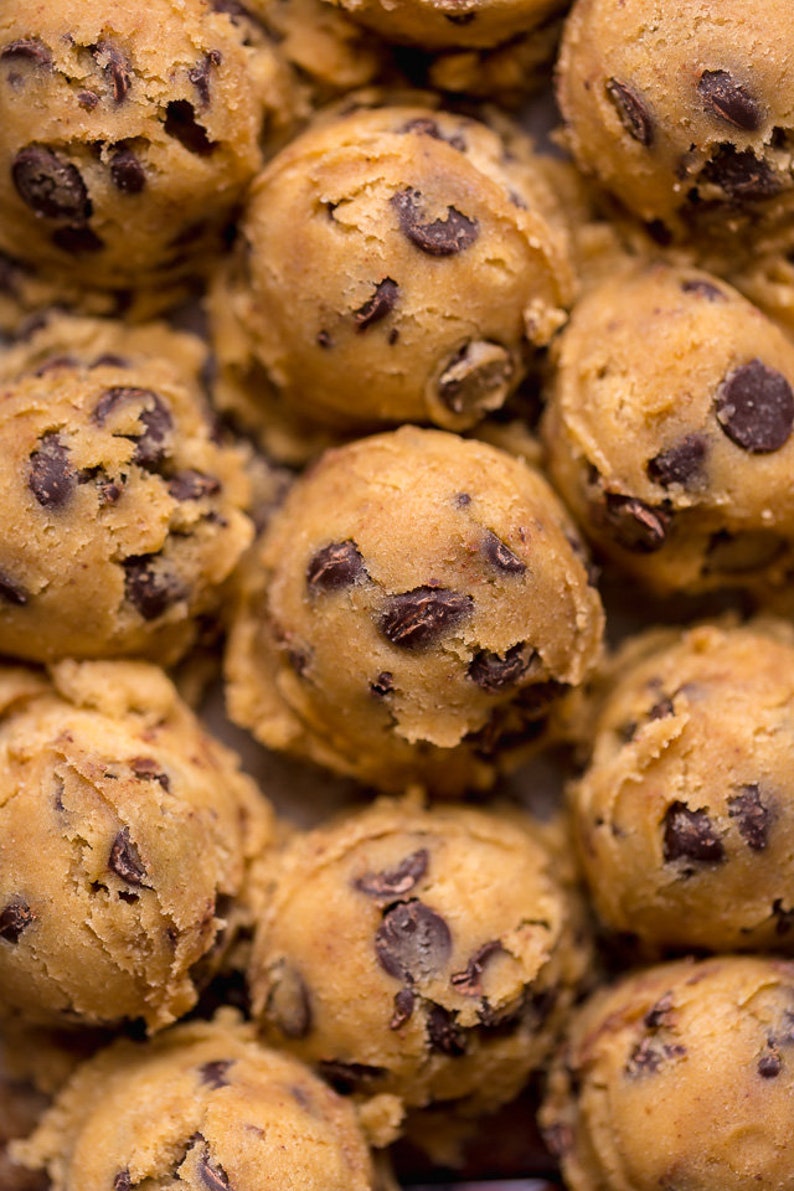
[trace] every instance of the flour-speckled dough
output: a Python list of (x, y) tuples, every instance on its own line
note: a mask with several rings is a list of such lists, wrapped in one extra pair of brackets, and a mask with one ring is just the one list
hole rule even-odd
[(264, 847), (272, 833), (270, 808), (231, 754), (203, 731), (161, 670), (142, 662), (62, 662), (51, 668), (49, 682), (40, 671), (6, 667), (0, 675), (0, 981), (3, 1013), (45, 1023), (112, 1024), (141, 1017), (152, 1031), (187, 1013), (246, 913), (241, 895), (248, 859)]
[(645, 954), (658, 954), (669, 948), (719, 950), (794, 950), (794, 899), (791, 892), (794, 849), (794, 788), (789, 767), (794, 741), (794, 635), (786, 622), (767, 620), (742, 626), (706, 625), (684, 631), (652, 632), (630, 641), (616, 659), (609, 687), (595, 700), (591, 763), (572, 791), (575, 832), (593, 903), (605, 926), (617, 934), (634, 937)]
[(597, 659), (604, 619), (597, 591), (589, 584), (584, 555), (559, 502), (538, 472), (496, 448), (439, 431), (406, 427), (327, 452), (294, 486), (253, 554), (226, 655), (230, 715), (268, 746), (297, 753), (396, 793), (410, 780), (426, 781), (433, 789), (450, 791), (491, 783), (499, 747), (525, 745), (541, 733), (545, 714), (568, 686), (580, 684)]
[(699, 963), (685, 961), (639, 971), (598, 994), (574, 1015), (565, 1047), (553, 1069), (541, 1120), (548, 1144), (560, 1155), (566, 1186), (573, 1191), (657, 1191), (661, 1188), (685, 1188), (689, 1191), (790, 1191), (794, 1186), (794, 1148), (790, 1124), (794, 1077), (794, 963), (755, 957), (721, 957)]
[(45, 267), (52, 279), (118, 292), (140, 285), (166, 303), (172, 283), (204, 272), (221, 245), (220, 233), (261, 161), (259, 142), (266, 106), (281, 103), (280, 70), (271, 48), (246, 46), (226, 13), (214, 12), (206, 0), (115, 0), (81, 0), (63, 5), (31, 4), (24, 0), (3, 0), (0, 25), (0, 250)]
[(566, 6), (566, 0), (402, 0), (401, 4), (389, 0), (331, 0), (355, 20), (376, 31), (389, 41), (404, 42), (425, 49), (437, 49), (449, 47), (489, 47), (526, 33)]
[(569, 143), (580, 166), (607, 187), (661, 236), (691, 237), (697, 250), (721, 248), (729, 264), (779, 238), (791, 248), (791, 220), (794, 209), (794, 179), (790, 168), (794, 136), (794, 30), (787, 0), (683, 0), (675, 4), (638, 0), (623, 5), (612, 0), (577, 0), (567, 22), (557, 72), (559, 100), (568, 130)]
[(787, 584), (794, 561), (794, 436), (794, 347), (783, 331), (721, 279), (690, 269), (653, 264), (620, 271), (590, 288), (578, 304), (557, 345), (556, 365), (543, 427), (552, 479), (588, 535), (625, 569), (657, 591), (700, 591), (728, 587), (746, 588), (762, 594)]
[(55, 1191), (123, 1191), (140, 1186), (191, 1191), (280, 1191), (290, 1187), (306, 1191), (375, 1191), (376, 1181), (368, 1149), (354, 1109), (294, 1058), (265, 1049), (255, 1040), (253, 1027), (239, 1023), (227, 1010), (213, 1022), (182, 1025), (143, 1045), (120, 1040), (82, 1066), (68, 1083), (32, 1138), (14, 1152), (33, 1168), (47, 1168)]
[(475, 120), (412, 103), (326, 114), (274, 158), (253, 185), (243, 221), (239, 253), (217, 283), (212, 304), (216, 348), (221, 369), (217, 398), (254, 425), (296, 420), (300, 451), (300, 421), (349, 432), (402, 421), (432, 422), (453, 430), (470, 426), (501, 404), (525, 374), (529, 350), (546, 345), (564, 320), (574, 290), (567, 235), (554, 194), (525, 139), (506, 122), (498, 132)]
[(542, 1064), (590, 959), (577, 904), (557, 878), (558, 866), (533, 833), (529, 820), (517, 813), (449, 806), (426, 809), (407, 800), (384, 800), (295, 838), (271, 872), (268, 907), (256, 929), (250, 974), (254, 1010), (267, 1038), (312, 1063), (339, 1089), (367, 1096), (391, 1092), (408, 1107), (455, 1099), (458, 1110), (474, 1114), (492, 1109), (516, 1095), (532, 1070)]
[(55, 318), (27, 341), (11, 348), (0, 368), (0, 502), (4, 527), (0, 556), (0, 652), (37, 660), (66, 656), (99, 657), (141, 653), (168, 665), (182, 655), (196, 638), (198, 617), (217, 608), (220, 587), (252, 539), (253, 527), (244, 510), (251, 494), (240, 450), (216, 442), (195, 374), (204, 354), (192, 338), (158, 326), (129, 331), (110, 323)]

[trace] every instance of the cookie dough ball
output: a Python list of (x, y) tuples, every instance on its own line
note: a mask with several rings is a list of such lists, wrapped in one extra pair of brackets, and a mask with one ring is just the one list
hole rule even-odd
[(250, 974), (253, 1007), (267, 1039), (314, 1064), (341, 1090), (368, 1095), (392, 1092), (408, 1106), (455, 1100), (456, 1108), (476, 1115), (514, 1097), (532, 1070), (542, 1064), (587, 963), (588, 951), (578, 935), (577, 906), (556, 879), (557, 865), (536, 839), (527, 820), (518, 814), (444, 806), (426, 810), (408, 800), (384, 800), (296, 838), (273, 873), (268, 910), (256, 929)]
[(794, 1014), (794, 964), (756, 957), (723, 957), (698, 963), (684, 961), (634, 973), (594, 997), (574, 1016), (567, 1044), (553, 1070), (541, 1120), (549, 1144), (560, 1154), (566, 1185), (574, 1191), (655, 1191), (664, 1187), (686, 1187), (688, 1191), (743, 1191), (752, 1186), (774, 1191), (789, 1191), (794, 1185), (794, 1149), (790, 1128), (794, 1072), (792, 1021)]
[(324, 116), (274, 158), (252, 187), (237, 258), (218, 281), (213, 303), (214, 333), (221, 369), (218, 398), (252, 424), (290, 419), (312, 423), (346, 432), (406, 421), (433, 422), (450, 429), (468, 428), (501, 404), (524, 376), (529, 349), (546, 345), (563, 320), (573, 293), (567, 234), (560, 224), (554, 195), (523, 137), (512, 128), (501, 135), (476, 120), (406, 103)]
[(220, 233), (261, 161), (259, 142), (265, 106), (260, 68), (250, 69), (253, 51), (244, 45), (227, 14), (213, 12), (205, 0), (152, 0), (143, 7), (132, 0), (82, 0), (64, 5), (31, 5), (25, 0), (4, 0), (0, 23), (0, 250), (46, 268), (51, 276), (114, 292), (142, 285), (166, 302), (171, 284), (207, 270), (208, 258), (222, 246)]
[(385, 0), (331, 0), (361, 24), (376, 31), (389, 41), (402, 42), (424, 49), (440, 49), (450, 47), (490, 47), (522, 34), (543, 23), (553, 14), (566, 7), (566, 0), (462, 0), (404, 0), (399, 5)]
[(628, 644), (625, 660), (615, 660), (615, 676), (596, 710), (591, 763), (573, 791), (573, 809), (581, 859), (596, 910), (609, 931), (635, 936), (647, 954), (668, 948), (716, 950), (793, 950), (794, 903), (791, 894), (794, 847), (794, 784), (789, 770), (794, 738), (794, 635), (789, 624), (768, 620), (737, 627), (708, 625), (681, 632), (653, 633)]
[(570, 146), (579, 164), (660, 233), (721, 244), (730, 261), (783, 230), (789, 240), (794, 197), (790, 160), (794, 133), (794, 38), (787, 3), (764, 0), (690, 0), (660, 6), (656, 0), (639, 0), (624, 6), (609, 0), (577, 0), (567, 23), (557, 72), (559, 101), (567, 127)]
[(41, 1023), (111, 1024), (142, 1017), (150, 1030), (160, 1029), (188, 1011), (248, 911), (242, 893), (248, 858), (263, 847), (272, 833), (270, 808), (250, 781), (238, 772), (236, 758), (205, 733), (161, 671), (143, 662), (62, 662), (52, 668), (49, 682), (40, 671), (6, 668), (0, 674), (0, 982), (3, 1012)]
[(761, 593), (788, 582), (794, 536), (794, 492), (790, 481), (794, 462), (794, 347), (783, 331), (724, 282), (699, 271), (653, 264), (622, 272), (593, 286), (580, 301), (558, 345), (557, 366), (543, 427), (552, 479), (588, 535), (621, 566), (655, 590), (696, 592), (725, 587), (745, 588)]
[(494, 780), (494, 752), (502, 745), (526, 744), (540, 734), (545, 713), (569, 686), (579, 684), (595, 663), (604, 620), (597, 591), (590, 586), (578, 543), (559, 503), (539, 473), (499, 449), (442, 432), (407, 427), (330, 451), (294, 485), (254, 554), (231, 632), (226, 661), (230, 715), (268, 746), (305, 756), (386, 790), (401, 791), (410, 780), (426, 781), (435, 791), (457, 791)]
[(35, 660), (67, 656), (93, 657), (144, 654), (167, 665), (179, 658), (197, 637), (197, 618), (216, 611), (221, 588), (254, 534), (245, 511), (250, 491), (240, 450), (217, 443), (194, 375), (163, 358), (142, 358), (141, 339), (178, 353), (193, 343), (163, 329), (141, 332), (125, 346), (123, 333), (117, 341), (124, 354), (104, 349), (114, 332), (92, 338), (90, 325), (81, 324), (81, 341), (66, 355), (48, 353), (60, 330), (9, 352), (9, 368), (27, 361), (34, 369), (5, 382), (0, 372), (3, 399), (0, 409), (0, 499), (4, 528), (0, 557), (0, 652)]
[(198, 1191), (282, 1191), (286, 1186), (307, 1191), (374, 1191), (375, 1184), (369, 1152), (353, 1108), (299, 1062), (258, 1045), (251, 1026), (241, 1024), (228, 1011), (213, 1022), (184, 1024), (144, 1045), (121, 1040), (84, 1065), (75, 1074), (30, 1140), (15, 1151), (30, 1167), (48, 1169), (54, 1191), (122, 1191), (142, 1185)]

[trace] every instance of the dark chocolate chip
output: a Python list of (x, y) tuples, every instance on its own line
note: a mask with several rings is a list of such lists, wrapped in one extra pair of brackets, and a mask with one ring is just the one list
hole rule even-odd
[(21, 936), (34, 920), (36, 916), (25, 899), (20, 896), (15, 896), (0, 912), (0, 938), (14, 945), (18, 943)]
[(210, 76), (213, 67), (219, 66), (222, 60), (222, 53), (217, 50), (212, 50), (205, 54), (203, 58), (195, 67), (188, 71), (188, 77), (191, 83), (196, 87), (202, 108), (208, 108), (210, 101)]
[(684, 293), (691, 294), (704, 298), (710, 302), (723, 302), (728, 300), (723, 291), (715, 284), (702, 278), (685, 279), (681, 284), (681, 288)]
[(91, 216), (92, 206), (83, 178), (75, 165), (61, 158), (48, 148), (36, 145), (31, 145), (17, 152), (12, 168), (12, 175), (15, 187), (21, 198), (36, 214), (53, 219), (67, 219), (76, 225), (84, 224)]
[(221, 489), (220, 481), (216, 477), (205, 474), (192, 469), (186, 469), (175, 474), (169, 482), (168, 489), (171, 496), (176, 500), (181, 502), (199, 500), (205, 497), (216, 495)]
[(375, 950), (380, 964), (388, 974), (402, 981), (412, 982), (429, 978), (443, 968), (450, 955), (452, 943), (449, 928), (442, 917), (417, 898), (395, 904), (386, 910), (375, 937)]
[(74, 256), (94, 254), (103, 250), (105, 246), (104, 241), (88, 226), (64, 226), (54, 230), (51, 235), (51, 241), (58, 248)]
[(372, 1082), (381, 1078), (388, 1073), (385, 1068), (367, 1064), (333, 1059), (329, 1060), (320, 1060), (317, 1065), (321, 1075), (340, 1095), (349, 1095), (360, 1090), (365, 1090), (371, 1086)]
[(81, 107), (88, 111), (92, 111), (100, 102), (99, 97), (94, 91), (82, 90), (77, 92), (77, 100)]
[(0, 60), (23, 60), (40, 67), (50, 67), (52, 63), (52, 56), (48, 47), (37, 38), (25, 38), (15, 40), (5, 45), (0, 52)]
[(464, 137), (457, 133), (450, 136), (444, 135), (437, 121), (429, 117), (417, 117), (403, 124), (397, 131), (402, 134), (410, 134), (427, 135), (437, 140), (445, 142), (454, 148), (463, 152), (466, 148), (466, 143)]
[(69, 500), (77, 484), (77, 475), (70, 463), (70, 451), (59, 435), (53, 431), (40, 437), (38, 447), (31, 454), (29, 458), (30, 465), (28, 485), (38, 503), (44, 508), (53, 509), (62, 508)]
[(147, 179), (145, 169), (136, 154), (128, 147), (122, 146), (115, 149), (110, 158), (110, 172), (113, 183), (120, 192), (127, 194), (140, 194), (145, 188)]
[(179, 142), (188, 151), (198, 156), (210, 156), (215, 150), (218, 143), (211, 141), (205, 128), (197, 122), (193, 105), (185, 100), (176, 100), (168, 103), (164, 125), (165, 132)]
[(698, 92), (707, 106), (719, 118), (736, 127), (746, 131), (758, 131), (763, 121), (763, 111), (758, 101), (724, 69), (713, 71), (704, 71), (698, 83)]
[(659, 998), (651, 1008), (644, 1016), (643, 1023), (648, 1030), (656, 1030), (663, 1026), (669, 1026), (669, 1018), (673, 1005), (673, 999), (672, 994), (669, 990)]
[(217, 1160), (213, 1160), (206, 1150), (198, 1160), (197, 1168), (202, 1184), (210, 1191), (231, 1191), (231, 1185), (224, 1169)]
[(390, 201), (397, 213), (400, 229), (409, 241), (422, 251), (433, 256), (447, 256), (459, 253), (471, 246), (479, 237), (479, 226), (476, 219), (470, 219), (452, 206), (448, 206), (446, 218), (426, 223), (422, 222), (422, 193), (412, 188), (396, 192)]
[(150, 757), (140, 756), (132, 759), (129, 764), (135, 776), (142, 780), (158, 782), (167, 793), (170, 789), (170, 780), (157, 761)]
[(454, 500), (455, 508), (462, 509), (470, 506), (472, 499), (469, 493), (461, 492), (455, 495)]
[(0, 571), (0, 599), (17, 606), (26, 606), (30, 599), (30, 595), (20, 583), (6, 573)]
[(645, 147), (650, 147), (654, 140), (654, 123), (647, 107), (634, 90), (625, 84), (611, 77), (605, 84), (606, 92), (616, 111), (623, 126), (632, 138)]
[(111, 367), (126, 368), (130, 366), (130, 360), (115, 353), (106, 352), (98, 356), (91, 362), (90, 367), (92, 369), (99, 367)]
[(141, 405), (137, 419), (143, 428), (140, 434), (119, 434), (138, 445), (132, 459), (147, 470), (156, 470), (167, 456), (167, 441), (173, 428), (173, 421), (170, 411), (163, 399), (151, 390), (124, 386), (110, 388), (102, 394), (92, 414), (92, 418), (99, 426), (103, 427), (115, 411), (128, 404)]
[(272, 975), (272, 982), (267, 1001), (266, 1012), (284, 1036), (293, 1039), (301, 1039), (307, 1036), (312, 1027), (312, 1010), (308, 989), (300, 973), (293, 967), (281, 960)]
[(450, 980), (451, 985), (461, 994), (469, 996), (482, 996), (482, 989), (481, 978), (487, 961), (493, 956), (503, 951), (503, 946), (500, 940), (492, 940), (482, 945), (472, 956), (464, 969), (451, 975)]
[(759, 1058), (757, 1066), (758, 1071), (762, 1078), (768, 1079), (777, 1077), (782, 1069), (782, 1058), (777, 1050), (772, 1048)]
[(356, 324), (356, 328), (359, 333), (366, 331), (369, 327), (379, 322), (388, 316), (395, 306), (399, 291), (399, 285), (391, 278), (387, 277), (376, 284), (374, 293), (362, 306), (353, 312), (353, 317)]
[(113, 1191), (132, 1191), (131, 1175), (128, 1168), (124, 1168), (115, 1175), (113, 1183)]
[(392, 1030), (398, 1030), (411, 1019), (415, 1005), (416, 997), (412, 989), (404, 988), (396, 993), (394, 999), (394, 1012), (388, 1026)]
[(664, 829), (663, 851), (665, 862), (671, 862), (682, 858), (702, 863), (719, 863), (725, 860), (724, 848), (721, 839), (717, 833), (712, 822), (704, 810), (692, 810), (683, 802), (675, 801), (668, 808), (663, 819)]
[(131, 84), (129, 63), (118, 47), (104, 40), (99, 42), (93, 50), (92, 54), (110, 83), (115, 104), (121, 103), (126, 97)]
[(674, 701), (668, 696), (663, 696), (655, 702), (648, 712), (648, 721), (655, 721), (675, 715)]
[(154, 620), (175, 604), (187, 598), (188, 589), (175, 573), (169, 569), (167, 564), (163, 563), (158, 555), (129, 556), (121, 564), (125, 573), (125, 595), (145, 620)]
[(319, 347), (324, 350), (330, 349), (333, 345), (333, 341), (331, 335), (326, 330), (322, 330), (317, 333), (316, 342)]
[(353, 881), (354, 888), (378, 900), (393, 900), (413, 890), (427, 872), (429, 861), (428, 849), (422, 848), (405, 857), (394, 869), (366, 873)]
[(499, 407), (505, 400), (514, 371), (513, 361), (508, 351), (500, 345), (492, 342), (476, 340), (466, 343), (440, 375), (437, 384), (438, 397), (445, 407), (458, 414), (471, 411), (486, 412)]
[(715, 400), (716, 417), (722, 431), (740, 448), (750, 453), (771, 453), (783, 447), (789, 439), (794, 423), (794, 393), (789, 382), (780, 372), (765, 365), (756, 358), (727, 374), (718, 391)]
[(374, 696), (385, 697), (394, 691), (394, 683), (393, 674), (388, 671), (383, 671), (378, 676), (370, 685), (370, 690)]
[(703, 166), (702, 175), (704, 179), (723, 190), (729, 199), (740, 201), (755, 201), (772, 197), (780, 191), (781, 183), (774, 170), (765, 160), (756, 158), (751, 149), (738, 150), (731, 144), (719, 145), (711, 159)]
[(438, 587), (422, 586), (407, 592), (397, 594), (388, 598), (379, 626), (382, 633), (395, 646), (406, 649), (420, 648), (433, 644), (447, 632), (456, 627), (470, 616), (473, 610), (474, 602), (471, 596)]
[(307, 584), (310, 591), (332, 591), (350, 586), (368, 577), (362, 557), (354, 541), (349, 539), (341, 542), (334, 542), (316, 551), (309, 561), (306, 572)]
[(442, 1006), (432, 1002), (428, 1010), (426, 1026), (428, 1041), (432, 1051), (443, 1054), (449, 1057), (462, 1057), (466, 1052), (466, 1038), (465, 1033), (457, 1024), (457, 1012), (448, 1010)]
[(634, 1078), (656, 1074), (668, 1061), (675, 1058), (682, 1057), (686, 1054), (686, 1048), (679, 1044), (665, 1044), (654, 1038), (645, 1037), (634, 1048), (626, 1064), (625, 1072), (628, 1077)]
[(501, 571), (511, 574), (523, 574), (526, 570), (526, 564), (514, 554), (504, 541), (488, 529), (483, 536), (482, 547), (483, 554), (492, 565)]
[(486, 693), (497, 693), (510, 686), (517, 685), (529, 670), (532, 664), (538, 657), (537, 653), (527, 642), (519, 642), (508, 649), (504, 655), (493, 652), (482, 650), (475, 654), (468, 667), (468, 676)]
[(111, 847), (108, 863), (108, 867), (126, 883), (135, 886), (145, 887), (146, 869), (141, 859), (135, 844), (131, 841), (128, 828), (124, 827), (117, 834)]
[(759, 785), (753, 783), (739, 787), (739, 793), (727, 799), (729, 817), (736, 819), (739, 833), (752, 851), (764, 851), (768, 843), (769, 811), (761, 801)]
[(704, 436), (697, 434), (689, 434), (649, 460), (646, 466), (647, 475), (654, 482), (665, 488), (678, 483), (687, 490), (697, 487), (704, 481), (704, 466), (708, 450), (708, 443)]
[(664, 546), (671, 517), (662, 510), (652, 507), (635, 497), (614, 493), (605, 493), (605, 516), (617, 544), (628, 551), (635, 553), (654, 553)]
[(201, 1082), (214, 1089), (220, 1089), (229, 1085), (229, 1081), (226, 1077), (230, 1069), (234, 1064), (234, 1060), (228, 1059), (207, 1061), (198, 1068)]
[(59, 354), (47, 358), (33, 370), (33, 375), (37, 377), (43, 376), (52, 371), (67, 367), (70, 368), (79, 366), (79, 362), (75, 356), (68, 354)]

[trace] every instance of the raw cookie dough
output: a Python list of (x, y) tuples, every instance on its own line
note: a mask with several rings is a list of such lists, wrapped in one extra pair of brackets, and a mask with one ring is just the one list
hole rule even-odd
[(623, 270), (593, 286), (583, 295), (558, 343), (543, 429), (552, 479), (587, 534), (622, 567), (656, 591), (703, 591), (726, 587), (745, 588), (760, 594), (788, 584), (794, 561), (794, 437), (794, 346), (782, 330), (723, 281), (699, 271), (656, 263)]
[(520, 813), (446, 806), (425, 810), (414, 801), (385, 799), (296, 838), (269, 870), (268, 907), (256, 929), (250, 973), (253, 1007), (267, 1039), (312, 1063), (340, 1090), (368, 1095), (392, 1092), (408, 1106), (455, 1100), (457, 1109), (473, 1114), (491, 1110), (516, 1095), (532, 1071), (543, 1063), (591, 958), (573, 894), (558, 881), (558, 864), (536, 839), (529, 819)]
[[(67, 656), (97, 657), (142, 653), (167, 665), (181, 657), (196, 638), (198, 618), (217, 609), (221, 586), (252, 539), (253, 527), (245, 512), (250, 493), (241, 450), (215, 441), (212, 426), (198, 386), (195, 367), (203, 357), (192, 338), (157, 327), (126, 331), (111, 324), (55, 319), (27, 341), (10, 350), (0, 368), (0, 504), (4, 529), (0, 553), (0, 652), (36, 660)], [(74, 346), (67, 347), (70, 327), (75, 328)], [(162, 355), (146, 356), (145, 345)]]
[(684, 961), (636, 972), (599, 993), (574, 1016), (565, 1047), (553, 1069), (541, 1120), (549, 1145), (560, 1155), (566, 1187), (573, 1191), (658, 1191), (663, 1188), (691, 1191), (747, 1191), (749, 1187), (770, 1191), (790, 1191), (794, 1186), (794, 1145), (791, 1128), (791, 1104), (794, 1088), (794, 963), (755, 957), (721, 957), (698, 963)]
[(75, 0), (66, 6), (3, 0), (0, 32), (0, 250), (45, 268), (52, 279), (118, 292), (141, 285), (166, 305), (172, 284), (205, 272), (211, 257), (222, 245), (221, 232), (262, 160), (259, 139), (269, 98), (260, 55), (269, 53), (274, 106), (281, 101), (280, 70), (273, 48), (247, 48), (226, 13), (216, 13), (202, 0), (118, 0)]
[(604, 619), (598, 594), (590, 584), (581, 548), (559, 503), (541, 475), (499, 449), (443, 432), (407, 427), (327, 452), (293, 487), (252, 556), (231, 630), (226, 662), (230, 716), (270, 748), (284, 749), (396, 793), (413, 779), (441, 792), (491, 784), (500, 747), (526, 745), (541, 733), (545, 714), (565, 689), (582, 681), (598, 657)]
[(468, 428), (501, 404), (525, 374), (530, 349), (545, 346), (565, 319), (573, 288), (567, 236), (554, 193), (526, 138), (504, 119), (498, 132), (475, 120), (409, 103), (325, 114), (271, 162), (252, 187), (237, 254), (215, 284), (211, 306), (220, 373), (216, 399), (254, 426), (294, 421), (295, 451), (305, 450), (302, 422), (347, 433), (403, 421), (430, 421), (451, 429)]
[(389, 0), (330, 0), (361, 24), (376, 31), (389, 41), (404, 42), (425, 49), (441, 49), (451, 47), (490, 47), (526, 33), (566, 7), (566, 0), (401, 0), (400, 4)]
[(689, 238), (698, 250), (720, 247), (730, 265), (742, 254), (752, 257), (760, 246), (779, 236), (792, 247), (791, 222), (794, 211), (794, 177), (790, 169), (794, 140), (794, 28), (787, 0), (682, 0), (674, 4), (650, 0), (621, 4), (611, 0), (577, 0), (567, 21), (557, 71), (558, 97), (567, 128), (569, 144), (580, 167), (597, 178), (661, 236)]
[(78, 1069), (32, 1138), (14, 1152), (33, 1168), (48, 1168), (54, 1191), (127, 1191), (139, 1186), (190, 1191), (283, 1191), (284, 1187), (307, 1191), (376, 1191), (371, 1159), (354, 1109), (294, 1058), (265, 1049), (256, 1041), (253, 1028), (226, 1011), (215, 1022), (183, 1024), (143, 1045), (121, 1040)]
[(40, 671), (7, 667), (0, 672), (0, 982), (3, 1014), (43, 1023), (110, 1024), (142, 1017), (151, 1032), (186, 1014), (249, 910), (242, 894), (247, 862), (272, 837), (271, 810), (251, 781), (239, 772), (236, 758), (206, 734), (160, 669), (142, 662), (65, 662), (51, 668), (49, 682)]
[(769, 620), (736, 627), (713, 625), (645, 634), (629, 643), (614, 661), (614, 677), (596, 705), (591, 764), (572, 791), (575, 833), (594, 908), (609, 931), (634, 937), (645, 955), (663, 954), (666, 949), (794, 951), (794, 786), (790, 761), (794, 745), (794, 633), (787, 623)]

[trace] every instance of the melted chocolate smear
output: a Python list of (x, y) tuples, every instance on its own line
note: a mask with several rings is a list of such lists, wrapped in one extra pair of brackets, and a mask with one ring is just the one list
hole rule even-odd
[(533, 663), (538, 657), (537, 651), (526, 642), (519, 642), (508, 649), (503, 656), (493, 652), (482, 650), (475, 654), (468, 667), (468, 677), (486, 693), (495, 694), (508, 687), (517, 685), (527, 673)]
[(395, 869), (367, 873), (353, 881), (354, 888), (378, 900), (392, 900), (411, 892), (426, 874), (429, 863), (429, 851), (423, 847), (404, 858)]
[(357, 310), (353, 314), (357, 332), (361, 333), (388, 316), (395, 306), (399, 292), (399, 285), (387, 276), (376, 285), (373, 296)]
[(18, 943), (21, 936), (34, 920), (36, 916), (24, 898), (16, 896), (0, 911), (0, 938), (14, 945)]
[(118, 832), (111, 847), (108, 863), (108, 867), (122, 880), (127, 884), (139, 887), (145, 887), (146, 869), (142, 862), (136, 846), (131, 840), (129, 834), (129, 829), (125, 827)]
[(125, 574), (125, 596), (147, 622), (156, 619), (172, 606), (187, 598), (189, 593), (185, 584), (169, 569), (157, 566), (159, 555), (128, 556), (122, 563)]
[(70, 454), (69, 449), (57, 433), (51, 432), (41, 437), (37, 449), (32, 452), (29, 459), (30, 465), (28, 485), (36, 500), (42, 507), (50, 509), (60, 509), (68, 502), (77, 484), (77, 475), (70, 463)]
[(67, 219), (76, 225), (85, 224), (92, 212), (92, 206), (84, 181), (76, 166), (60, 158), (51, 150), (43, 146), (31, 145), (17, 152), (12, 168), (12, 176), (15, 187), (22, 200), (38, 215), (52, 219)]
[(736, 127), (746, 131), (758, 131), (763, 121), (763, 110), (757, 100), (725, 70), (703, 71), (698, 84), (698, 92), (708, 108), (720, 119)]
[(783, 447), (789, 439), (794, 423), (794, 393), (788, 381), (780, 372), (768, 367), (757, 358), (729, 373), (717, 392), (715, 403), (716, 418), (721, 430), (740, 448), (750, 453), (771, 453)]
[(176, 100), (168, 103), (164, 125), (165, 132), (179, 142), (187, 151), (199, 156), (210, 156), (217, 147), (217, 143), (210, 140), (206, 129), (197, 122), (193, 105), (186, 100)]
[(422, 222), (422, 193), (412, 188), (396, 192), (390, 201), (397, 213), (400, 229), (409, 241), (426, 254), (441, 257), (458, 254), (472, 245), (479, 237), (479, 226), (476, 219), (470, 219), (452, 206), (448, 206), (446, 218), (426, 223)]
[(412, 983), (418, 979), (427, 979), (441, 970), (449, 959), (452, 943), (449, 928), (441, 916), (416, 898), (405, 902), (400, 902), (386, 910), (375, 937), (375, 950), (380, 964), (388, 974), (404, 982)]
[(615, 109), (624, 128), (632, 138), (645, 147), (650, 147), (654, 140), (654, 125), (650, 111), (634, 90), (625, 84), (614, 78), (610, 78), (605, 85), (607, 94)]
[(664, 829), (663, 850), (665, 862), (672, 862), (683, 858), (700, 863), (722, 863), (725, 857), (723, 844), (705, 810), (692, 810), (684, 803), (677, 801), (669, 805), (663, 820)]
[(380, 619), (380, 630), (393, 645), (405, 649), (419, 649), (435, 643), (438, 639), (468, 618), (474, 609), (473, 597), (442, 588), (423, 586), (407, 592), (391, 596)]
[(679, 483), (686, 491), (700, 486), (704, 479), (704, 466), (708, 451), (708, 443), (704, 436), (697, 434), (689, 434), (649, 460), (646, 467), (648, 478), (665, 488)]
[(139, 194), (145, 189), (147, 180), (145, 170), (137, 155), (129, 147), (121, 146), (114, 150), (110, 159), (110, 172), (112, 181), (116, 188), (122, 193), (130, 195)]
[(739, 787), (739, 793), (728, 798), (728, 815), (735, 820), (740, 834), (750, 849), (754, 851), (763, 851), (767, 847), (769, 826), (769, 811), (761, 801), (759, 785), (753, 783)]
[(351, 538), (341, 542), (331, 543), (317, 551), (309, 560), (306, 573), (307, 584), (310, 591), (334, 591), (350, 586), (361, 580), (368, 578), (362, 557), (355, 542)]

